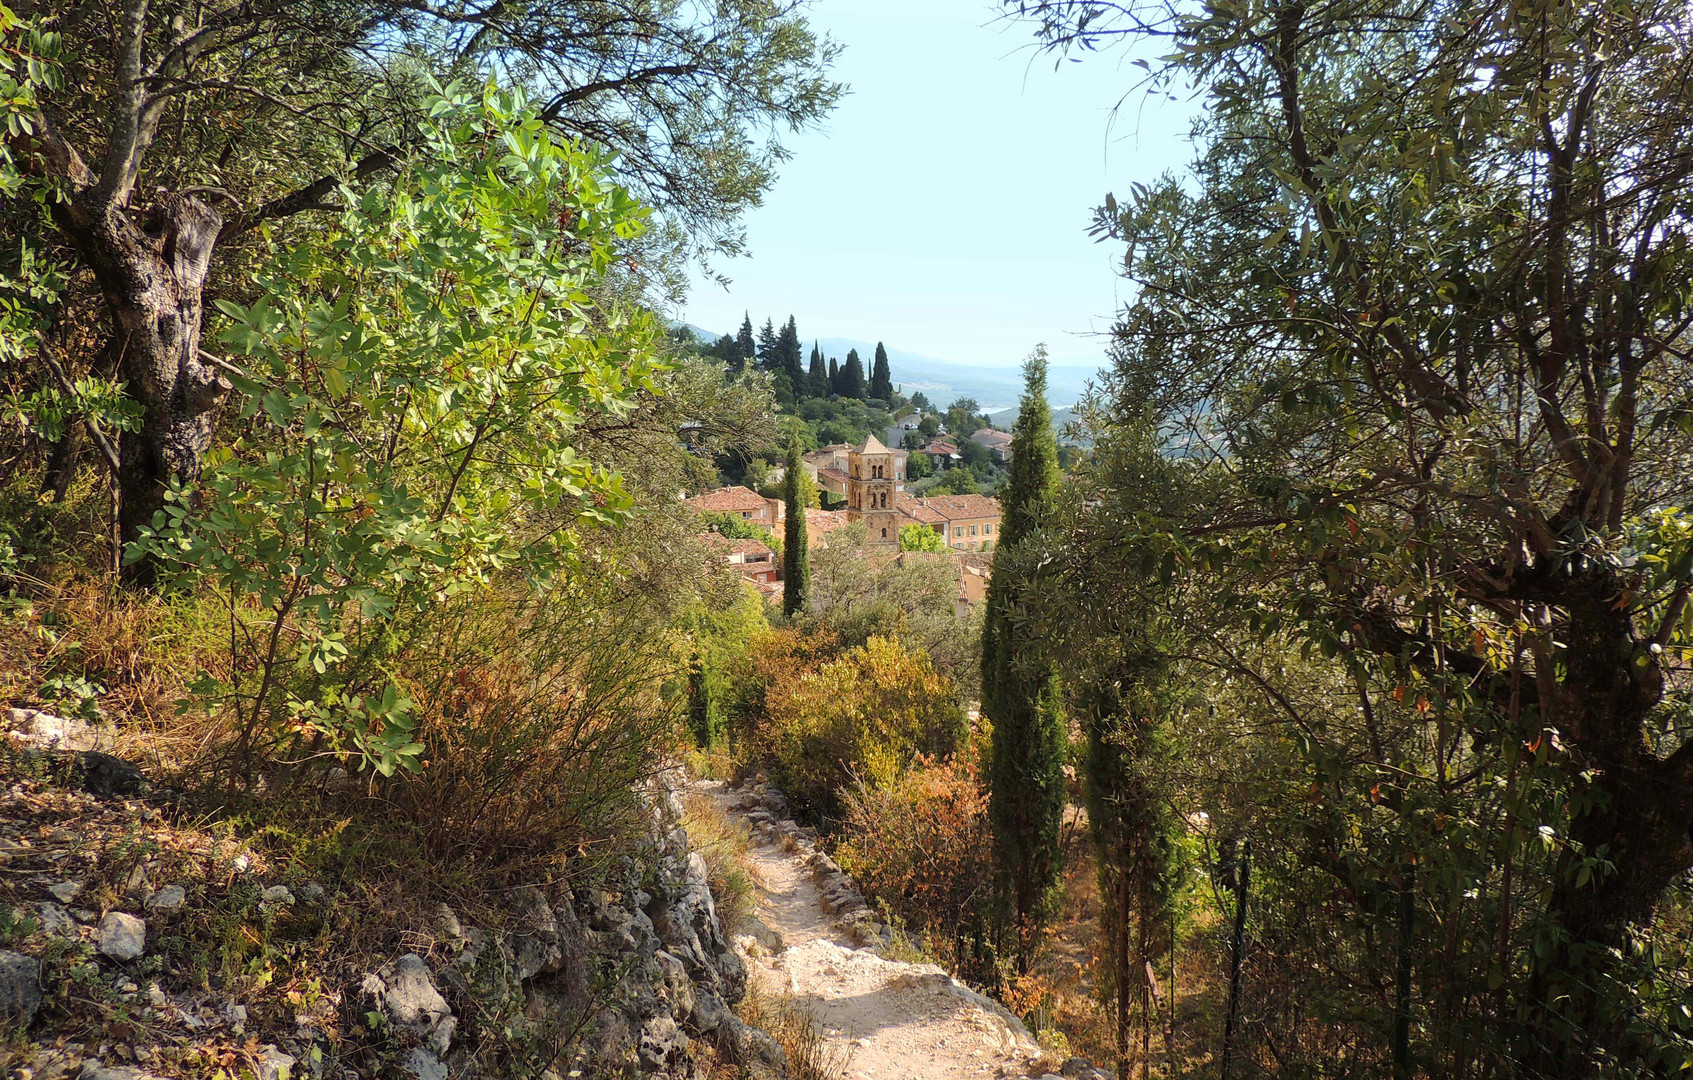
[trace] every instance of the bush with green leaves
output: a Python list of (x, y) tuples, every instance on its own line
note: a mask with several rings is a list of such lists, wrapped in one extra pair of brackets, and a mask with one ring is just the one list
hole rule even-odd
[(318, 757), (389, 773), (420, 768), (412, 705), (399, 670), (413, 622), (431, 607), (498, 582), (557, 588), (579, 558), (578, 525), (620, 522), (632, 505), (618, 476), (577, 454), (572, 434), (591, 419), (626, 412), (661, 368), (650, 349), (659, 332), (648, 315), (602, 303), (596, 296), (621, 247), (644, 229), (648, 211), (606, 178), (607, 159), (593, 149), (560, 141), (546, 130), (519, 94), (451, 85), (431, 99), (424, 144), (392, 183), (340, 193), (346, 208), (335, 225), (292, 246), (275, 248), (258, 273), (253, 304), (220, 300), (221, 340), (240, 360), (227, 366), (238, 395), (239, 438), (211, 454), (199, 491), (177, 490), (126, 559), (156, 557), (182, 586), (197, 585), (225, 599), (230, 621), (228, 668), (199, 684), (231, 724), (238, 761), (249, 765), (255, 752)]

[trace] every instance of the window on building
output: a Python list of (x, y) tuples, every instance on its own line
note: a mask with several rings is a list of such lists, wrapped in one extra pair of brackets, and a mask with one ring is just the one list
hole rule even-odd
[(993, 524), (987, 524), (983, 526), (983, 535), (991, 535), (993, 530)]
[(964, 534), (964, 530), (963, 526), (954, 526), (954, 537), (962, 537)]
[(881, 538), (886, 540), (887, 536), (887, 529), (882, 527), (881, 532)]
[(969, 527), (969, 535), (974, 536), (978, 536), (978, 527), (974, 525)]
[(751, 515), (750, 512), (742, 511), (740, 516), (744, 519), (750, 519)]

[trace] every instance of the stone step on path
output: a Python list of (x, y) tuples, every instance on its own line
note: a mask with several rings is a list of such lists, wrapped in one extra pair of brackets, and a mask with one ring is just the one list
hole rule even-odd
[[(1042, 1050), (1020, 1021), (1000, 1005), (955, 980), (937, 965), (895, 962), (879, 954), (890, 935), (851, 880), (817, 844), (815, 831), (792, 822), (780, 790), (759, 778), (738, 789), (715, 782), (696, 782), (696, 788), (712, 795), (727, 812), (747, 823), (753, 841), (750, 856), (758, 889), (757, 922), (735, 941), (746, 959), (749, 974), (765, 991), (783, 994), (810, 1013), (837, 1060), (845, 1059), (849, 1080), (959, 1080), (1052, 1075), (1061, 1067), (1055, 1055)], [(1067, 1076), (1109, 1080), (1110, 1075), (1077, 1059), (1063, 1064)]]

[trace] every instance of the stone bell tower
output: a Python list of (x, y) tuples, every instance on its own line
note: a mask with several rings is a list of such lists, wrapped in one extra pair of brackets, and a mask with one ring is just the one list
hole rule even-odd
[(892, 451), (872, 434), (862, 445), (849, 451), (848, 459), (847, 512), (850, 521), (863, 521), (866, 526), (866, 541), (869, 546), (897, 548), (901, 514), (897, 506), (904, 489), (905, 451)]

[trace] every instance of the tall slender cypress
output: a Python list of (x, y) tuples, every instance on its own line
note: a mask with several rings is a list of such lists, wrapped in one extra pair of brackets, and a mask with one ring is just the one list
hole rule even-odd
[(867, 385), (862, 362), (855, 349), (849, 351), (845, 362), (841, 370), (841, 396), (856, 398), (862, 400), (867, 396)]
[(1059, 875), (1059, 842), (1065, 791), (1062, 769), (1067, 749), (1058, 679), (1039, 645), (1011, 617), (1020, 604), (1022, 587), (1010, 570), (1017, 548), (1038, 526), (1042, 507), (1058, 480), (1057, 449), (1047, 400), (1047, 355), (1040, 346), (1025, 365), (1025, 389), (1013, 433), (1010, 476), (1001, 499), (1000, 537), (993, 558), (982, 637), (982, 712), (993, 722), (990, 804), (1001, 915), (1007, 928), (1016, 932), (1019, 970), (1027, 971), (1036, 933), (1048, 914), (1048, 899)]
[(806, 608), (809, 594), (809, 574), (808, 543), (805, 513), (806, 501), (801, 494), (806, 475), (797, 432), (791, 434), (787, 452), (784, 485), (785, 517), (783, 564), (783, 612), (790, 617)]
[(807, 374), (802, 361), (802, 348), (795, 319), (792, 315), (779, 332), (777, 348), (777, 362), (785, 375), (796, 399), (804, 397), (808, 386)]
[(829, 392), (836, 395), (842, 394), (840, 368), (836, 358), (830, 357), (828, 363)]
[(756, 358), (756, 345), (753, 328), (750, 318), (750, 312), (744, 314), (743, 322), (736, 336), (736, 341), (741, 363), (734, 368), (738, 370)]
[(814, 341), (809, 360), (808, 383), (808, 393), (812, 398), (827, 398), (831, 390), (829, 376), (819, 344)]
[(891, 400), (893, 392), (888, 356), (883, 343), (878, 342), (875, 350), (868, 394), (871, 399)]

